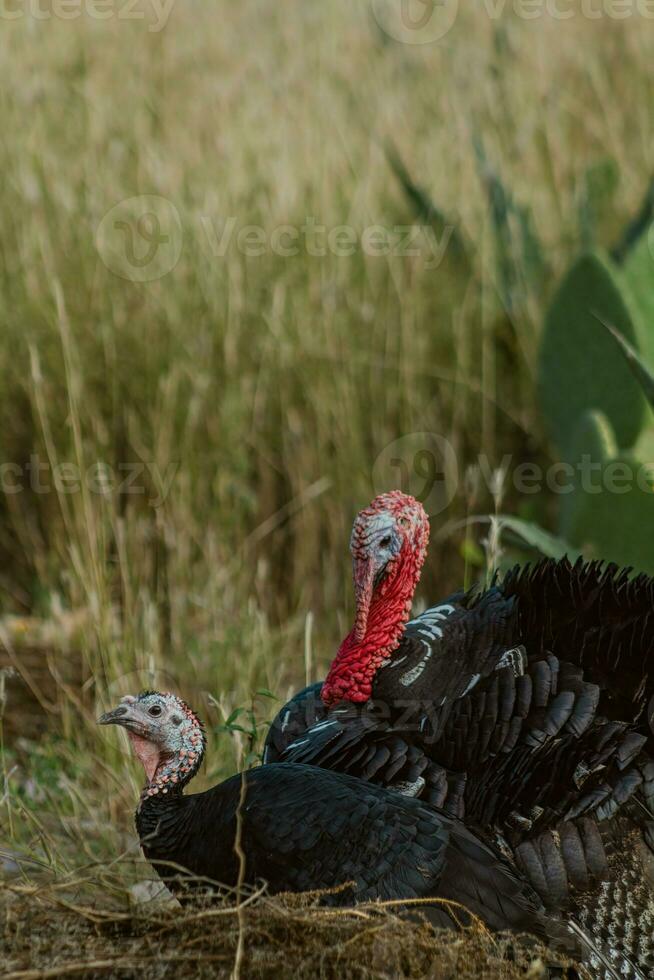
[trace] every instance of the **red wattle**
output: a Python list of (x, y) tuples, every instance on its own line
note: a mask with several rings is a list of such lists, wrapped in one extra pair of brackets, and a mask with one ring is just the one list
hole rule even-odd
[(399, 644), (404, 627), (409, 617), (414, 593), (419, 580), (421, 568), (425, 558), (425, 548), (419, 548), (416, 554), (406, 541), (387, 576), (373, 593), (368, 615), (365, 634), (361, 640), (356, 639), (356, 625), (342, 643), (322, 687), (321, 698), (328, 705), (344, 700), (359, 703), (367, 701), (372, 696), (372, 687), (376, 671), (388, 661)]

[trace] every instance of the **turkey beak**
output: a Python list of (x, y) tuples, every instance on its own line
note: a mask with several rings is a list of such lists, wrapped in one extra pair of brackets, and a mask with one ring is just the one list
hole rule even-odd
[(124, 727), (128, 727), (130, 721), (135, 721), (135, 713), (129, 708), (137, 699), (131, 696), (126, 696), (117, 707), (101, 715), (97, 720), (97, 724), (102, 725), (119, 725)]
[(98, 718), (97, 723), (100, 725), (124, 725), (127, 720), (128, 710), (126, 706), (120, 706), (112, 710), (103, 714)]
[(356, 614), (353, 632), (356, 642), (361, 642), (365, 636), (374, 586), (375, 569), (372, 557), (355, 559), (353, 568), (356, 605)]

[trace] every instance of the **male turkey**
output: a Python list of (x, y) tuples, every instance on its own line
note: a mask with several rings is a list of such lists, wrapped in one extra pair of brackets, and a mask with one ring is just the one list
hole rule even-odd
[[(261, 767), (237, 775), (203, 793), (187, 796), (182, 792), (198, 770), (206, 749), (202, 723), (186, 703), (172, 693), (149, 692), (123, 698), (118, 707), (100, 717), (99, 724), (125, 727), (135, 753), (143, 765), (147, 779), (136, 812), (136, 825), (144, 854), (171, 889), (184, 898), (192, 884), (191, 877), (232, 887), (266, 881), (271, 892), (317, 890), (348, 886), (327, 898), (329, 904), (347, 905), (364, 900), (438, 898), (460, 903), (495, 929), (520, 929), (560, 942), (572, 952), (578, 942), (565, 924), (545, 914), (538, 896), (494, 848), (482, 843), (459, 822), (420, 802), (347, 776), (304, 765), (284, 764)], [(452, 926), (446, 904), (436, 902), (428, 910), (433, 923)]]
[[(267, 740), (265, 759), (308, 763), (350, 773), (424, 799), (492, 834), (552, 908), (574, 907), (585, 922), (598, 917), (596, 934), (603, 939), (610, 924), (625, 932), (612, 941), (646, 970), (654, 971), (654, 908), (651, 889), (643, 891), (650, 857), (642, 836), (654, 845), (654, 741), (646, 712), (654, 687), (654, 581), (596, 563), (543, 561), (533, 569), (515, 570), (490, 590), (455, 594), (410, 623), (406, 622), (427, 547), (428, 523), (421, 505), (397, 491), (377, 498), (355, 521), (351, 544), (357, 605), (354, 627), (342, 643), (325, 682), (304, 690), (279, 713)], [(605, 890), (614, 888), (632, 893), (612, 923), (602, 903)], [(628, 884), (636, 875), (640, 892)]]
[(428, 711), (448, 707), (438, 716), (449, 715), (453, 702), (474, 690), (484, 678), (509, 667), (516, 678), (528, 671), (533, 680), (516, 686), (532, 688), (531, 696), (544, 707), (562, 690), (561, 661), (565, 661), (586, 686), (586, 695), (597, 694), (599, 711), (608, 718), (636, 724), (648, 735), (647, 710), (654, 693), (654, 670), (650, 665), (654, 656), (654, 579), (595, 562), (542, 560), (535, 567), (515, 568), (498, 584), (486, 591), (459, 591), (408, 623), (413, 598), (427, 551), (429, 527), (425, 511), (417, 501), (397, 490), (377, 497), (354, 521), (351, 544), (356, 601), (355, 623), (340, 647), (324, 682), (305, 688), (282, 709), (272, 725), (267, 747), (271, 762), (309, 726), (325, 717), (329, 708), (337, 703), (366, 704), (373, 700), (391, 709), (398, 702), (423, 704)]
[(379, 496), (355, 518), (351, 539), (356, 607), (354, 626), (342, 642), (325, 680), (298, 693), (279, 713), (271, 726), (265, 747), (265, 762), (277, 761), (289, 745), (307, 729), (326, 717), (331, 707), (339, 703), (368, 705), (374, 701), (383, 717), (395, 720), (399, 704), (412, 715), (418, 702), (430, 712), (452, 702), (473, 688), (481, 676), (507, 665), (522, 673), (522, 652), (514, 648), (515, 624), (512, 604), (495, 591), (482, 598), (472, 607), (465, 592), (455, 593), (411, 623), (407, 623), (427, 549), (430, 528), (423, 507), (413, 498), (396, 491)]

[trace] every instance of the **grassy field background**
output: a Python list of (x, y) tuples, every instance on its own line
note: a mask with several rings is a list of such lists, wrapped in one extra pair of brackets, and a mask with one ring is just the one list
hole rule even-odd
[[(453, 446), (459, 476), (451, 505), (432, 517), (433, 546), (420, 592), (433, 598), (483, 572), (483, 528), (466, 537), (461, 519), (498, 506), (483, 480), (462, 479), (481, 453), (496, 467), (506, 453), (546, 462), (549, 451), (534, 393), (536, 344), (551, 289), (532, 290), (517, 263), (518, 302), (508, 314), (497, 267), (487, 187), (491, 171), (527, 207), (544, 250), (550, 287), (579, 250), (579, 206), (589, 166), (616, 165), (620, 179), (597, 237), (610, 247), (639, 206), (652, 166), (654, 107), (650, 81), (654, 36), (640, 18), (585, 17), (524, 19), (508, 9), (496, 19), (480, 7), (460, 9), (454, 26), (437, 44), (405, 45), (385, 35), (367, 2), (202, 4), (176, 3), (164, 28), (154, 32), (147, 3), (144, 20), (22, 16), (2, 23), (0, 111), (0, 443), (12, 489), (0, 499), (0, 602), (3, 645), (12, 657), (41, 650), (56, 684), (32, 684), (46, 719), (30, 742), (16, 719), (12, 678), (4, 677), (0, 837), (12, 854), (27, 854), (60, 873), (117, 856), (132, 842), (131, 815), (142, 777), (115, 736), (95, 729), (94, 717), (118, 696), (148, 686), (175, 687), (207, 717), (211, 752), (197, 789), (230, 773), (253, 750), (276, 704), (262, 689), (283, 698), (306, 679), (321, 677), (352, 612), (347, 540), (354, 512), (394, 482), (387, 449), (416, 433), (435, 433)], [(444, 216), (449, 245), (435, 268), (430, 238), (417, 234), (413, 255), (372, 255), (358, 242), (350, 254), (312, 255), (302, 241), (297, 255), (283, 255), (270, 244), (282, 226), (365, 229), (411, 226), (416, 214), (387, 161), (390, 144)], [(179, 256), (170, 271), (144, 283), (116, 275), (101, 236), (105, 214), (140, 195), (156, 195), (175, 210)], [(258, 225), (264, 238), (263, 254), (249, 254), (233, 240), (221, 253), (220, 237), (230, 219), (237, 230)], [(520, 500), (508, 489), (502, 507), (549, 524), (550, 499)], [(120, 492), (105, 476), (137, 472), (135, 493)], [(466, 241), (473, 261), (463, 265), (455, 244)], [(67, 465), (91, 478), (65, 482)], [(230, 722), (256, 733), (221, 731)], [(33, 481), (36, 462), (47, 490)]]

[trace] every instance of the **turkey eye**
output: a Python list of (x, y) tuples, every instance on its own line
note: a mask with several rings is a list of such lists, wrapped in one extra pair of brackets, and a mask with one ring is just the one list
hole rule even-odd
[(400, 525), (405, 528), (408, 528), (410, 523), (408, 519), (409, 518), (403, 517), (399, 520)]
[(148, 713), (152, 716), (158, 716), (161, 714), (162, 710), (160, 706), (158, 705), (154, 705), (148, 709)]
[(385, 536), (385, 537), (381, 539), (380, 544), (381, 547), (386, 548), (390, 546), (391, 542), (391, 537), (389, 536)]

